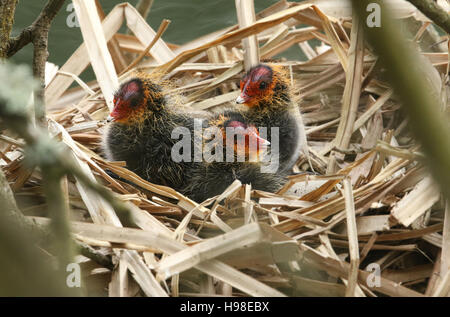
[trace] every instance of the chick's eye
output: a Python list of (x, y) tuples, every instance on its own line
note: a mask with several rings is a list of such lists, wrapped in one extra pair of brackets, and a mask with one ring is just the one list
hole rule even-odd
[(263, 90), (264, 89), (265, 89), (267, 85), (266, 82), (261, 82), (259, 86), (259, 89)]

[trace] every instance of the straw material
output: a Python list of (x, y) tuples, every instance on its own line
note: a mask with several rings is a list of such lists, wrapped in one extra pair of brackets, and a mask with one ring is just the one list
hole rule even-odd
[[(89, 179), (108, 188), (129, 207), (131, 218), (139, 228), (129, 228), (122, 224), (111, 205), (72, 176), (66, 179), (66, 200), (70, 207), (70, 224), (74, 240), (110, 255), (114, 266), (112, 272), (91, 260), (84, 267), (88, 293), (95, 294), (94, 289), (107, 289), (110, 296), (180, 296), (184, 295), (283, 296), (446, 296), (450, 286), (450, 215), (436, 185), (421, 164), (423, 156), (408, 131), (406, 122), (391, 88), (384, 80), (376, 57), (365, 44), (363, 32), (341, 1), (280, 2), (256, 14), (246, 1), (235, 1), (239, 24), (204, 36), (179, 46), (168, 43), (147, 24), (134, 7), (127, 3), (118, 5), (102, 19), (96, 12), (94, 0), (74, 1), (84, 41), (50, 81), (45, 90), (50, 134), (67, 146), (76, 163)], [(266, 193), (236, 181), (223, 193), (200, 205), (172, 189), (146, 181), (124, 167), (124, 162), (109, 162), (104, 159), (100, 145), (106, 117), (111, 109), (113, 90), (134, 70), (160, 74), (174, 83), (171, 93), (181, 95), (193, 109), (218, 111), (239, 94), (238, 81), (245, 69), (263, 59), (273, 58), (292, 47), (302, 50), (308, 58), (303, 62), (282, 59), (274, 61), (288, 70), (294, 87), (296, 100), (306, 126), (311, 166), (316, 173), (291, 176), (279, 193)], [(23, 212), (41, 226), (49, 223), (42, 204), (42, 179), (39, 169), (29, 170), (23, 166), (23, 142), (4, 135), (0, 139), (2, 167), (19, 201), (24, 200)], [(419, 40), (417, 45), (423, 52), (427, 75), (442, 94), (448, 93), (443, 79), (449, 67), (448, 51), (433, 51), (420, 41), (439, 41), (431, 26), (421, 27), (427, 21), (415, 8), (402, 1), (396, 1), (394, 13)], [(140, 54), (138, 64), (122, 75), (113, 62), (114, 56), (107, 44), (113, 40), (123, 56), (131, 56), (123, 70)], [(96, 81), (84, 83), (79, 77), (90, 64), (96, 73)], [(301, 173), (310, 167), (307, 159), (302, 157), (294, 167)], [(116, 33), (125, 22), (133, 35)], [(443, 97), (442, 111), (448, 111), (447, 99)], [(119, 180), (111, 177), (107, 170), (119, 176)], [(313, 49), (311, 40), (321, 44)], [(76, 87), (68, 89), (75, 80)]]

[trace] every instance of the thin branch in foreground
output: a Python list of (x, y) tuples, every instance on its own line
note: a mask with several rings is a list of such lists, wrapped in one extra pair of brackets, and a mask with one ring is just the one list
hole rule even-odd
[(48, 57), (48, 35), (51, 24), (54, 18), (61, 8), (65, 0), (49, 0), (35, 21), (29, 26), (22, 30), (22, 31), (17, 37), (10, 39), (7, 57), (11, 57), (27, 44), (32, 43), (34, 47), (33, 56), (33, 74), (35, 78), (39, 80), (40, 86), (41, 88), (37, 91), (35, 101), (35, 113), (36, 123), (42, 126), (46, 126), (45, 109), (43, 102), (45, 83), (45, 68)]
[[(44, 190), (52, 219), (52, 232), (55, 236), (56, 246), (62, 269), (66, 269), (64, 264), (69, 263), (73, 255), (69, 228), (66, 217), (65, 206), (60, 184), (61, 177), (67, 174), (73, 175), (82, 183), (108, 201), (119, 215), (129, 215), (128, 207), (113, 194), (109, 189), (93, 182), (68, 159), (63, 147), (52, 140), (49, 136), (41, 127), (32, 125), (25, 106), (28, 93), (23, 87), (29, 88), (31, 90), (35, 81), (29, 76), (29, 72), (22, 67), (15, 67), (7, 64), (0, 66), (0, 77), (6, 77), (8, 73), (13, 73), (7, 83), (0, 87), (0, 117), (4, 125), (25, 140), (26, 144), (25, 148), (27, 160), (41, 168), (44, 181)], [(19, 211), (15, 211), (16, 217), (20, 217)], [(18, 81), (22, 85), (17, 85)]]
[[(445, 196), (450, 198), (450, 127), (447, 121), (440, 111), (439, 91), (436, 87), (432, 86), (424, 70), (431, 68), (428, 61), (421, 59), (415, 47), (409, 45), (399, 31), (400, 29), (391, 16), (387, 5), (382, 1), (376, 1), (381, 9), (381, 27), (370, 28), (365, 25), (365, 31), (368, 36), (368, 40), (379, 56), (381, 62), (385, 67), (390, 81), (396, 93), (401, 99), (403, 108), (409, 119), (411, 129), (421, 144), (431, 171)], [(366, 19), (368, 4), (376, 0), (352, 0), (353, 7), (362, 20)]]
[(407, 0), (412, 4), (433, 22), (444, 30), (448, 33), (450, 33), (450, 15), (441, 8), (435, 1), (429, 0)]
[(49, 1), (34, 22), (29, 26), (23, 29), (19, 35), (9, 40), (8, 47), (7, 56), (8, 58), (12, 56), (25, 46), (33, 41), (33, 37), (34, 37), (39, 28), (49, 28), (52, 21), (62, 6), (65, 0), (49, 0)]

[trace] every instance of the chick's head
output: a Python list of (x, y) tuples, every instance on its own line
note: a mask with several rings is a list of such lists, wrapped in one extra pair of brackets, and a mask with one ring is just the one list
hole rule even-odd
[(124, 124), (131, 124), (140, 123), (146, 119), (152, 112), (160, 110), (164, 102), (164, 98), (159, 86), (143, 78), (135, 77), (123, 83), (113, 96), (114, 107), (108, 118), (108, 122), (112, 121)]
[(236, 103), (245, 105), (251, 108), (265, 104), (270, 106), (283, 105), (283, 101), (287, 100), (288, 94), (289, 82), (285, 73), (279, 65), (260, 64), (250, 69), (240, 82), (241, 95), (236, 98)]

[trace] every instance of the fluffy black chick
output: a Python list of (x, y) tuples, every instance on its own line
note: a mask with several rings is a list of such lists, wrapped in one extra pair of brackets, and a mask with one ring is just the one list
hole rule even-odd
[[(307, 149), (306, 136), (302, 118), (297, 104), (293, 101), (291, 84), (288, 76), (285, 71), (281, 66), (268, 64), (261, 64), (254, 67), (248, 71), (240, 82), (241, 93), (235, 102), (247, 106), (246, 111), (241, 112), (242, 118), (241, 120), (257, 127), (266, 127), (268, 135), (267, 139), (270, 141), (272, 154), (279, 155), (280, 168), (280, 172), (291, 172), (302, 151), (307, 155)], [(278, 129), (278, 138), (271, 129), (273, 128)], [(274, 144), (278, 139), (278, 147)]]
[(186, 174), (191, 181), (183, 190), (190, 197), (199, 202), (203, 201), (208, 198), (221, 194), (226, 188), (236, 180), (240, 181), (244, 184), (250, 184), (253, 189), (261, 190), (271, 192), (275, 192), (281, 188), (286, 182), (287, 173), (278, 171), (270, 166), (271, 162), (267, 160), (266, 152), (269, 142), (260, 136), (258, 131), (255, 127), (244, 122), (240, 114), (233, 111), (230, 111), (219, 115), (209, 120), (208, 129), (213, 129), (213, 131), (218, 131), (217, 144), (214, 143), (210, 137), (207, 140), (209, 144), (208, 148), (214, 160), (207, 161), (208, 157), (205, 156), (202, 164), (190, 169)]
[(163, 90), (163, 86), (155, 82), (144, 74), (139, 75), (123, 83), (114, 96), (114, 108), (108, 118), (110, 122), (104, 137), (104, 151), (108, 160), (119, 161), (125, 161), (128, 168), (143, 178), (154, 183), (169, 186), (178, 190), (185, 187), (188, 180), (183, 173), (190, 168), (194, 168), (199, 162), (178, 162), (171, 159), (173, 146), (177, 143), (177, 139), (172, 138), (172, 132), (178, 127), (183, 127), (190, 131), (194, 131), (194, 117), (201, 120), (207, 117), (206, 113), (196, 113), (183, 111), (174, 106)]

